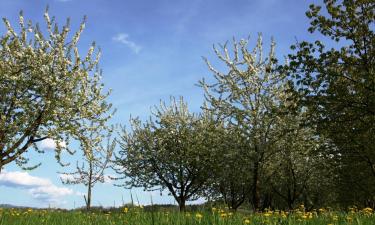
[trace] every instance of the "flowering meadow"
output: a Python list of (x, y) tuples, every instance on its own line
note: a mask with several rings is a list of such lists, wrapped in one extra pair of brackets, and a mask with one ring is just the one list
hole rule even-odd
[(345, 212), (332, 211), (328, 208), (323, 208), (306, 212), (303, 206), (291, 211), (268, 210), (258, 213), (232, 212), (227, 209), (215, 208), (208, 210), (181, 213), (169, 210), (160, 210), (156, 212), (148, 211), (144, 210), (143, 207), (124, 208), (120, 211), (112, 212), (113, 211), (90, 212), (73, 211), (55, 210), (51, 209), (47, 210), (27, 209), (0, 209), (0, 225), (79, 225), (143, 225), (147, 224), (152, 225), (191, 225), (195, 224), (214, 225), (240, 225), (244, 224), (271, 225), (292, 225), (296, 224), (311, 225), (342, 225), (346, 224), (361, 225), (375, 225), (375, 216), (372, 208), (365, 208), (360, 210), (356, 208), (351, 208)]

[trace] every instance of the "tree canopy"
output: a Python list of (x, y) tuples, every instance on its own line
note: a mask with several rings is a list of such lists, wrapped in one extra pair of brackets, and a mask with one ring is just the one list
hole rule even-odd
[(262, 37), (260, 34), (255, 46), (251, 52), (248, 48), (248, 41), (243, 39), (239, 42), (233, 41), (233, 55), (229, 53), (227, 44), (223, 45), (220, 50), (215, 47), (214, 50), (219, 60), (223, 62), (228, 68), (229, 72), (221, 72), (211, 66), (211, 63), (206, 59), (209, 70), (213, 73), (215, 80), (214, 84), (209, 84), (202, 80), (199, 84), (204, 88), (206, 100), (209, 102), (209, 110), (232, 125), (237, 127), (240, 131), (242, 136), (246, 139), (246, 146), (247, 152), (242, 155), (247, 158), (247, 164), (250, 165), (248, 172), (251, 177), (251, 182), (248, 189), (252, 190), (250, 196), (250, 200), (253, 206), (257, 211), (260, 207), (260, 186), (263, 182), (264, 164), (266, 160), (278, 150), (272, 147), (278, 140), (276, 135), (280, 119), (277, 115), (277, 110), (285, 94), (285, 76), (276, 71), (277, 66), (277, 62), (274, 51), (275, 43), (271, 42), (271, 47), (268, 55), (264, 58)]
[(34, 24), (30, 21), (25, 21), (22, 11), (19, 17), (19, 29), (14, 28), (7, 19), (3, 19), (7, 31), (0, 39), (0, 165), (0, 169), (5, 165), (14, 161), (20, 166), (24, 166), (29, 161), (24, 155), (31, 147), (42, 153), (36, 143), (48, 138), (52, 139), (57, 143), (56, 158), (60, 161), (61, 150), (67, 146), (72, 139), (82, 142), (90, 141), (82, 134), (86, 129), (99, 129), (104, 127), (111, 114), (109, 112), (111, 105), (106, 100), (109, 93), (104, 93), (101, 81), (101, 72), (98, 66), (100, 54), (93, 43), (86, 55), (81, 56), (77, 46), (82, 32), (85, 26), (85, 18), (78, 29), (69, 39), (70, 27), (70, 22), (68, 18), (64, 26), (59, 27), (53, 18), (50, 18), (47, 9), (44, 15), (46, 28), (42, 29), (39, 24)]
[(125, 186), (129, 188), (134, 187), (142, 187), (146, 190), (167, 189), (179, 204), (180, 210), (184, 210), (186, 201), (198, 198), (204, 189), (215, 165), (213, 156), (217, 139), (212, 130), (216, 129), (211, 117), (208, 113), (195, 114), (188, 111), (187, 105), (182, 98), (178, 101), (172, 99), (169, 107), (162, 102), (159, 108), (155, 108), (154, 117), (143, 123), (137, 118), (131, 120), (131, 133), (124, 129), (120, 143), (121, 149), (116, 157), (115, 163), (117, 164), (118, 172), (125, 175)]
[(313, 43), (302, 41), (292, 46), (294, 53), (289, 55), (289, 64), (285, 66), (290, 78), (295, 84), (294, 90), (300, 105), (308, 110), (309, 117), (305, 124), (309, 126), (316, 126), (318, 135), (328, 138), (331, 142), (332, 147), (324, 150), (323, 154), (330, 158), (339, 175), (336, 192), (341, 192), (341, 202), (360, 204), (366, 201), (375, 202), (375, 150), (373, 145), (375, 138), (375, 39), (374, 31), (375, 3), (370, 0), (347, 0), (343, 1), (331, 0), (324, 0), (325, 8), (312, 4), (306, 14), (311, 21), (309, 30), (311, 33), (318, 32), (322, 35), (331, 39), (331, 43), (318, 40)]

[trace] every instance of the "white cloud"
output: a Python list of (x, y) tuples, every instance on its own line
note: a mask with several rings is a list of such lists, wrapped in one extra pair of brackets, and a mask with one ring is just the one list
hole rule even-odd
[(133, 51), (137, 54), (141, 51), (142, 47), (134, 42), (129, 40), (129, 35), (125, 33), (120, 33), (118, 34), (112, 38), (115, 41), (123, 44), (130, 48)]
[(33, 198), (39, 200), (43, 202), (52, 203), (59, 203), (63, 197), (74, 194), (74, 191), (71, 189), (63, 187), (58, 187), (54, 185), (50, 185), (52, 186), (42, 186), (35, 188), (30, 189), (29, 192)]
[(33, 176), (25, 172), (17, 172), (19, 171), (11, 172), (5, 171), (0, 174), (0, 185), (8, 187), (17, 188), (27, 190), (30, 195), (34, 198), (44, 203), (48, 203), (57, 204), (62, 203), (61, 199), (66, 196), (77, 194), (71, 189), (63, 187), (59, 187), (53, 184), (49, 179)]
[(25, 172), (9, 172), (5, 171), (0, 174), (0, 185), (12, 187), (14, 187), (31, 188), (41, 186), (49, 186), (53, 184), (47, 179), (32, 176)]
[(57, 0), (55, 1), (62, 2), (69, 2), (73, 0)]
[(58, 144), (62, 147), (64, 148), (66, 147), (66, 143), (64, 142), (57, 142), (54, 140), (50, 138), (48, 138), (41, 141), (39, 145), (42, 150), (52, 150), (56, 149), (57, 144)]

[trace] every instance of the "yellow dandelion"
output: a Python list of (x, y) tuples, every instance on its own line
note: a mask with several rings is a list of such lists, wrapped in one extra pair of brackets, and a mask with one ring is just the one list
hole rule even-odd
[(365, 207), (362, 211), (367, 214), (372, 214), (373, 210), (372, 208), (368, 207), (366, 209)]
[(267, 212), (263, 214), (265, 217), (270, 217), (272, 214), (268, 212)]

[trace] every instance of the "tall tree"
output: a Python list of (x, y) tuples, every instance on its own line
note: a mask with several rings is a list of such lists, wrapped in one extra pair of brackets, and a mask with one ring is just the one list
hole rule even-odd
[[(108, 134), (104, 134), (103, 131), (92, 130), (85, 133), (89, 140), (89, 144), (85, 143), (81, 143), (81, 148), (83, 152), (83, 158), (82, 162), (77, 161), (76, 166), (76, 170), (73, 172), (63, 172), (60, 177), (63, 184), (84, 184), (87, 188), (87, 193), (84, 198), (86, 205), (86, 209), (90, 211), (92, 199), (92, 189), (96, 183), (102, 183), (111, 178), (105, 176), (105, 170), (111, 166), (110, 163), (112, 159), (112, 155), (116, 145), (116, 140), (111, 138), (111, 131), (108, 132)], [(106, 138), (107, 143), (104, 146), (103, 144)]]
[(186, 201), (196, 199), (204, 189), (207, 181), (211, 174), (211, 169), (213, 157), (211, 157), (214, 147), (215, 137), (210, 131), (216, 127), (212, 122), (209, 114), (196, 114), (189, 112), (186, 104), (182, 98), (178, 101), (172, 99), (170, 107), (161, 102), (160, 108), (155, 108), (154, 117), (143, 123), (138, 119), (131, 119), (131, 132), (123, 131), (122, 138), (119, 142), (121, 148), (119, 155), (115, 155), (118, 173), (125, 175), (125, 186), (129, 188), (134, 187), (142, 187), (146, 190), (167, 189), (178, 203), (181, 211), (185, 210)]
[(246, 140), (248, 153), (246, 154), (250, 170), (248, 171), (251, 176), (251, 184), (249, 188), (251, 191), (250, 200), (255, 210), (259, 210), (261, 206), (261, 187), (263, 180), (265, 162), (275, 153), (273, 146), (277, 140), (275, 135), (279, 119), (275, 113), (280, 102), (280, 96), (285, 95), (285, 77), (281, 74), (275, 71), (277, 64), (274, 52), (275, 45), (273, 41), (267, 58), (264, 58), (263, 51), (263, 45), (261, 35), (259, 35), (257, 43), (255, 47), (252, 51), (247, 50), (248, 40), (242, 40), (239, 42), (233, 41), (233, 57), (229, 52), (227, 44), (223, 45), (219, 51), (214, 45), (214, 50), (217, 56), (224, 64), (228, 68), (228, 72), (221, 72), (215, 69), (206, 58), (206, 62), (215, 79), (214, 84), (208, 84), (204, 80), (200, 81), (200, 86), (204, 87), (206, 100), (210, 103), (210, 109), (219, 117), (224, 119), (233, 126), (238, 127)]
[[(86, 128), (85, 124), (90, 120), (99, 130), (110, 117), (109, 112), (111, 105), (106, 102), (107, 93), (103, 94), (103, 86), (100, 82), (101, 72), (98, 68), (100, 52), (95, 53), (95, 43), (91, 46), (86, 56), (80, 56), (77, 45), (85, 24), (85, 19), (81, 24), (79, 29), (69, 40), (69, 18), (63, 27), (59, 28), (54, 18), (50, 19), (47, 9), (44, 15), (46, 23), (45, 33), (38, 24), (34, 25), (31, 21), (25, 22), (21, 11), (19, 18), (20, 28), (18, 34), (7, 19), (3, 18), (7, 31), (0, 38), (0, 164), (0, 170), (9, 163), (15, 161), (19, 166), (24, 166), (28, 160), (24, 154), (32, 147), (39, 152), (36, 143), (49, 137), (59, 143), (64, 141), (68, 144), (71, 139), (87, 142), (86, 138), (82, 134)], [(58, 144), (56, 150), (56, 158), (60, 161), (60, 154), (64, 145)]]
[(296, 52), (289, 55), (290, 63), (286, 67), (295, 86), (301, 105), (307, 108), (310, 113), (309, 122), (318, 129), (318, 134), (330, 139), (334, 147), (323, 154), (330, 155), (334, 159), (334, 163), (340, 176), (337, 186), (343, 197), (342, 202), (349, 205), (354, 204), (364, 204), (364, 202), (369, 201), (375, 204), (375, 151), (373, 143), (375, 139), (375, 40), (374, 32), (375, 21), (375, 2), (370, 0), (324, 0), (324, 12), (321, 6), (311, 5), (309, 10), (306, 14), (311, 20), (311, 25), (309, 29), (311, 33), (317, 31), (321, 34), (333, 40), (330, 48), (326, 48), (326, 44), (318, 40), (313, 43), (303, 41), (291, 47)]

